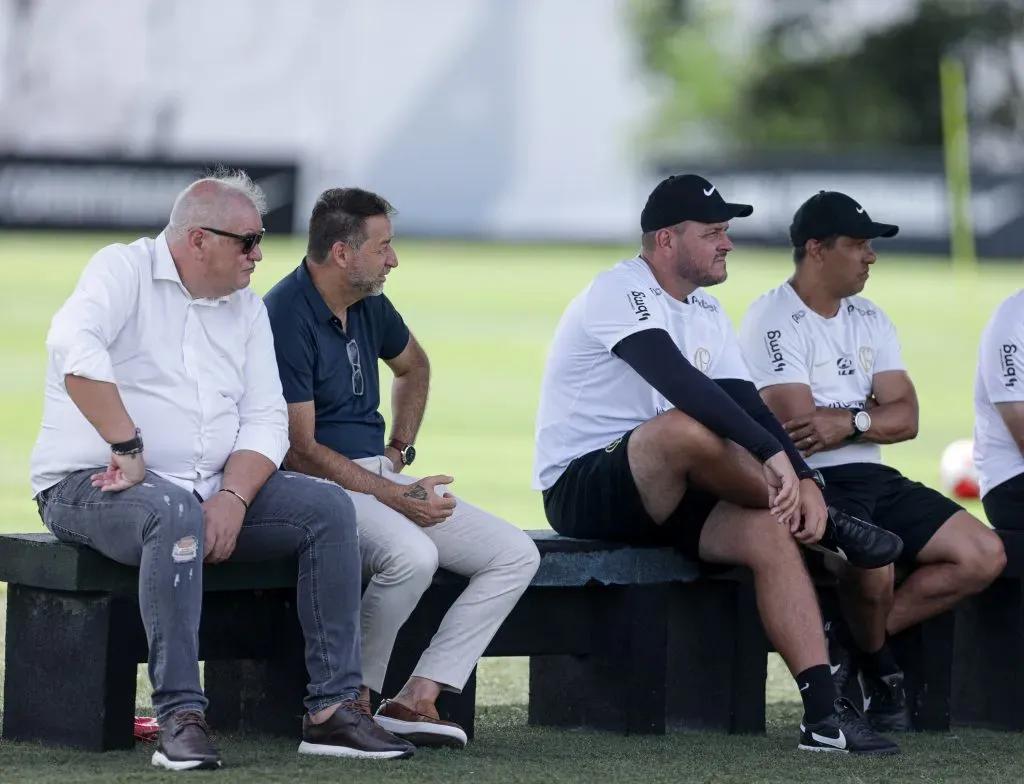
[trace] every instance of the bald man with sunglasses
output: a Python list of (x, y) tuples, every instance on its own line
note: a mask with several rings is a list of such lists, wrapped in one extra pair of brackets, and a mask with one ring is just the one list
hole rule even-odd
[(309, 684), (299, 753), (366, 758), (409, 757), (415, 747), (383, 730), (359, 710), (359, 649), (360, 563), (353, 501), (339, 485), (278, 469), (289, 446), (287, 414), (265, 305), (247, 286), (261, 254), (263, 195), (243, 172), (204, 178), (187, 187), (175, 201), (167, 228), (156, 237), (102, 247), (87, 264), (72, 294), (54, 317), (47, 338), (48, 359), (42, 427), (31, 458), (31, 486), (44, 524), (59, 540), (89, 546), (118, 562), (139, 567), (139, 604), (149, 643), (149, 673), (159, 730), (152, 764), (171, 770), (214, 769), (222, 765), (205, 720), (206, 701), (200, 679), (198, 637), (202, 607), (204, 566), (229, 560), (256, 562), (294, 555), (298, 561), (297, 610), (304, 637)]

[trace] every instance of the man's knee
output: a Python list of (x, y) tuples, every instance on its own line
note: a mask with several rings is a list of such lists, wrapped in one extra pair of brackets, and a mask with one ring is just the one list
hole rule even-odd
[(339, 485), (329, 480), (298, 474), (283, 473), (283, 480), (288, 481), (297, 481), (301, 484), (290, 507), (296, 518), (300, 519), (318, 541), (326, 539), (348, 540), (356, 537), (356, 514), (353, 502), (347, 491)]
[(393, 543), (380, 560), (374, 574), (375, 582), (386, 585), (403, 585), (409, 590), (414, 590), (421, 594), (429, 587), (438, 568), (439, 560), (437, 548), (427, 536), (414, 536), (397, 543)]
[(536, 545), (527, 534), (523, 533), (515, 538), (515, 545), (504, 548), (501, 554), (502, 563), (511, 571), (515, 572), (523, 584), (528, 584), (537, 572), (540, 564), (540, 554)]
[(958, 554), (958, 564), (964, 581), (977, 591), (982, 590), (994, 581), (1002, 572), (1006, 564), (1006, 554), (1000, 537), (990, 529), (979, 522), (978, 529)]
[[(788, 526), (782, 525), (768, 510), (757, 510), (720, 503), (712, 513), (701, 536), (700, 556), (710, 561), (745, 565), (756, 571), (778, 569), (790, 570), (796, 565), (802, 569), (802, 561), (798, 545), (791, 535)], [(727, 528), (719, 521), (728, 516)]]
[(640, 426), (629, 441), (631, 456), (637, 451), (648, 453), (665, 464), (669, 468), (676, 467), (687, 468), (700, 458), (708, 459), (725, 453), (727, 442), (698, 421), (676, 409), (672, 409)]
[(156, 488), (156, 492), (152, 494), (145, 505), (148, 509), (148, 516), (145, 526), (145, 538), (157, 534), (176, 540), (190, 536), (197, 536), (202, 540), (204, 529), (204, 512), (201, 504), (191, 492), (176, 486), (169, 486), (164, 488)]
[(784, 558), (800, 558), (799, 546), (786, 525), (779, 523), (776, 517), (766, 510), (749, 510), (752, 525), (753, 545), (753, 563), (765, 566), (771, 566)]

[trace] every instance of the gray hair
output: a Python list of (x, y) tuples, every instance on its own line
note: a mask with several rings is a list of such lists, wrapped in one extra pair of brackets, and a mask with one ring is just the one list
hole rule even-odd
[(168, 225), (168, 234), (183, 236), (190, 228), (220, 221), (230, 204), (242, 197), (249, 202), (261, 216), (267, 214), (267, 203), (265, 194), (246, 172), (219, 167), (215, 171), (195, 181), (177, 195), (172, 208)]

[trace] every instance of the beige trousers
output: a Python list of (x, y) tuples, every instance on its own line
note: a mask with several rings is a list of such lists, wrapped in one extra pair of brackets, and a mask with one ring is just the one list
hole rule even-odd
[[(361, 602), (362, 667), (364, 684), (380, 694), (397, 635), (430, 584), (438, 566), (469, 578), (469, 584), (446, 614), (427, 648), (422, 654), (412, 675), (435, 681), (448, 691), (460, 692), (491, 639), (530, 583), (539, 565), (539, 554), (532, 540), (519, 528), (459, 498), (450, 518), (432, 527), (421, 527), (368, 494), (353, 493), (364, 579), (369, 581)], [(411, 484), (418, 478), (397, 473), (386, 456), (357, 459), (359, 466), (400, 484)]]

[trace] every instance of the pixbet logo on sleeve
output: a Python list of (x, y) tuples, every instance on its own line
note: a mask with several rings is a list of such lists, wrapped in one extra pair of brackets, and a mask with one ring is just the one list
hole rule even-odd
[(1019, 379), (1015, 358), (1017, 351), (1017, 344), (1004, 344), (1001, 348), (1001, 363), (1003, 382), (1005, 387), (1009, 389), (1014, 389), (1018, 383)]
[(781, 336), (781, 331), (777, 330), (768, 330), (765, 335), (765, 343), (767, 352), (770, 360), (773, 366), (774, 372), (780, 372), (784, 371), (786, 364), (781, 348), (780, 340)]
[(633, 311), (637, 316), (638, 320), (642, 322), (650, 318), (651, 314), (646, 304), (646, 295), (642, 292), (634, 290), (629, 293), (628, 299)]

